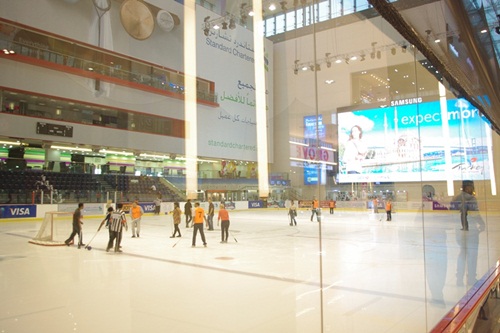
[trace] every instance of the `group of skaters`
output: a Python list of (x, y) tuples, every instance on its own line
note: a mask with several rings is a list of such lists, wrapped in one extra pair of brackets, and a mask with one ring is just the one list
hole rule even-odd
[[(99, 225), (97, 232), (105, 225), (109, 230), (109, 240), (105, 251), (109, 252), (112, 249), (118, 253), (122, 252), (121, 245), (123, 230), (128, 231), (128, 226), (126, 213), (123, 209), (123, 203), (116, 203), (116, 211), (112, 206), (108, 207), (106, 216)], [(196, 238), (199, 231), (204, 248), (207, 244), (204, 232), (204, 223), (209, 230), (214, 230), (213, 225), (213, 218), (215, 214), (215, 208), (212, 200), (209, 200), (208, 214), (205, 216), (205, 210), (201, 207), (199, 202), (194, 202), (194, 215), (192, 207), (191, 200), (188, 199), (185, 206), (186, 224), (186, 228), (193, 228), (192, 247), (196, 247)], [(75, 236), (78, 236), (78, 249), (85, 245), (83, 242), (82, 228), (83, 224), (83, 213), (84, 203), (79, 203), (77, 208), (73, 214), (73, 229), (71, 234), (65, 243), (68, 246), (73, 243)], [(140, 238), (141, 222), (144, 211), (137, 201), (134, 201), (129, 212), (132, 222), (132, 238)], [(217, 221), (221, 226), (221, 243), (227, 243), (229, 235), (229, 224), (230, 226), (229, 214), (224, 204), (220, 204)], [(182, 237), (179, 227), (182, 213), (179, 203), (175, 201), (173, 212), (172, 210), (174, 229), (173, 234), (169, 238)]]
[[(313, 198), (312, 203), (310, 220), (312, 223), (315, 215), (317, 222), (321, 222), (321, 210), (319, 206), (319, 201), (315, 198)], [(297, 226), (297, 220), (296, 222), (297, 212), (297, 208), (293, 199), (292, 201), (291, 199), (290, 204), (288, 211), (288, 215), (290, 219), (289, 226)], [(389, 198), (385, 202), (386, 221), (392, 221), (392, 202)], [(328, 201), (328, 205), (330, 214), (334, 214), (334, 210), (336, 207), (336, 201), (332, 199)], [(373, 213), (378, 214), (378, 206), (379, 202), (377, 198), (375, 197), (372, 202), (373, 209)]]

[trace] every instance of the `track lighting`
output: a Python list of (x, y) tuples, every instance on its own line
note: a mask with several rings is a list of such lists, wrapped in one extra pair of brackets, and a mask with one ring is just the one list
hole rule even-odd
[(396, 48), (394, 47), (391, 48), (391, 53), (392, 55), (396, 55)]

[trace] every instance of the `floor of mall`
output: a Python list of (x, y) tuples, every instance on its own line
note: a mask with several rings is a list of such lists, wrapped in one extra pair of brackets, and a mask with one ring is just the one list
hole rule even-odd
[[(333, 215), (324, 210), (321, 223), (310, 221), (310, 211), (301, 211), (297, 218), (297, 226), (290, 226), (286, 209), (270, 210), (230, 211), (230, 234), (228, 243), (221, 243), (220, 227), (215, 223), (215, 231), (205, 230), (208, 246), (204, 247), (198, 234), (196, 248), (191, 246), (192, 228), (185, 229), (184, 216), (181, 225), (182, 238), (172, 238), (172, 215), (147, 215), (142, 218), (140, 238), (132, 238), (130, 229), (123, 234), (122, 253), (105, 252), (109, 230), (96, 232), (102, 217), (84, 217), (84, 244), (94, 237), (90, 250), (73, 246), (42, 246), (29, 243), (43, 224), (40, 220), (4, 222), (0, 234), (1, 299), (0, 332), (38, 332), (42, 321), (44, 332), (218, 332), (381, 332), (390, 333), (429, 332), (469, 289), (467, 275), (474, 273), (476, 267), (461, 268), (457, 263), (476, 262), (479, 272), (490, 266), (482, 256), (485, 232), (477, 233), (472, 226), (468, 234), (460, 230), (460, 219), (457, 213), (396, 212), (391, 222), (385, 221), (385, 213), (335, 211)], [(58, 222), (58, 237), (65, 239), (71, 231), (71, 217), (65, 222)], [(489, 225), (489, 243), (500, 241), (500, 234), (494, 225)], [(477, 248), (465, 245), (468, 238)], [(457, 277), (457, 271), (466, 271), (463, 277)], [(468, 261), (458, 260), (464, 255), (468, 256)]]

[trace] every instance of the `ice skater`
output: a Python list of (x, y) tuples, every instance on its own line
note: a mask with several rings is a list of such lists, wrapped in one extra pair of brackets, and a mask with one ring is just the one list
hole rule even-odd
[(310, 220), (312, 223), (314, 215), (316, 214), (317, 221), (319, 222), (320, 218), (318, 214), (319, 208), (319, 202), (315, 197), (312, 202), (312, 211)]
[(106, 251), (108, 252), (114, 247), (114, 252), (122, 252), (121, 247), (122, 234), (123, 228), (128, 229), (125, 211), (124, 213), (123, 208), (123, 204), (118, 202), (117, 206), (117, 210), (112, 213), (111, 218), (111, 222), (109, 227), (110, 231), (110, 235), (108, 245)]
[(137, 201), (134, 201), (130, 210), (130, 214), (132, 219), (132, 238), (139, 237), (140, 237), (141, 220), (144, 213), (143, 209), (140, 205), (139, 206)]
[(198, 231), (200, 232), (201, 238), (205, 247), (207, 246), (205, 235), (203, 229), (204, 225), (204, 221), (206, 223), (205, 210), (200, 206), (199, 202), (196, 202), (194, 206), (195, 206), (195, 210), (193, 220), (193, 228), (194, 226), (192, 241), (192, 247), (196, 247), (196, 236)]
[(68, 246), (74, 241), (74, 237), (78, 234), (79, 241), (78, 244), (78, 249), (79, 249), (86, 244), (83, 244), (82, 224), (83, 226), (83, 216), (82, 211), (84, 207), (84, 203), (79, 203), (77, 208), (73, 214), (73, 220), (72, 224), (73, 228), (72, 232), (67, 240), (65, 240), (65, 244)]
[(192, 200), (188, 199), (184, 206), (184, 212), (185, 216), (186, 228), (188, 228), (190, 227), (190, 223), (192, 220), (192, 206), (191, 201)]
[(390, 199), (389, 198), (386, 202), (385, 206), (386, 214), (387, 216), (386, 221), (391, 221), (392, 219), (392, 203)]
[(211, 199), (208, 200), (209, 204), (207, 218), (207, 226), (210, 231), (214, 230), (213, 225), (214, 209), (214, 205)]
[(182, 212), (181, 210), (178, 202), (174, 202), (174, 209), (172, 212), (173, 215), (174, 231), (171, 237), (169, 238), (175, 238), (177, 233), (178, 233), (177, 237), (181, 237), (181, 233), (179, 227), (180, 222), (181, 224), (181, 216)]
[(296, 219), (297, 213), (296, 207), (294, 203), (294, 200), (291, 200), (289, 211), (288, 215), (290, 216), (290, 226), (297, 225)]
[(229, 215), (228, 211), (225, 209), (225, 205), (221, 203), (220, 207), (217, 220), (221, 222), (221, 243), (227, 243), (228, 238), (229, 234), (229, 228), (230, 224)]

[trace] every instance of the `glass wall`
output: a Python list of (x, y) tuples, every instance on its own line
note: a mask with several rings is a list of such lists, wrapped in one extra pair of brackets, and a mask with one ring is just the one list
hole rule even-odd
[[(264, 18), (260, 14), (266, 2), (253, 1), (253, 27), (263, 27), (250, 31), (240, 23), (229, 28), (230, 19), (240, 18), (243, 6), (228, 4), (223, 17), (190, 1), (168, 3), (123, 1), (137, 4), (152, 19), (141, 22), (154, 30), (145, 38), (125, 32), (126, 19), (118, 0), (106, 11), (89, 1), (57, 1), (0, 0), (0, 16), (20, 23), (46, 35), (56, 35), (104, 50), (112, 50), (116, 59), (137, 59), (152, 64), (155, 72), (182, 73), (182, 98), (155, 94), (124, 83), (97, 88), (93, 78), (23, 61), (13, 61), (8, 57), (23, 56), (6, 53), (0, 57), (0, 89), (12, 92), (32, 92), (34, 96), (51, 96), (118, 113), (127, 112), (146, 128), (155, 128), (157, 121), (168, 119), (169, 133), (104, 127), (98, 123), (79, 124), (75, 120), (73, 137), (57, 137), (36, 133), (28, 124), (39, 121), (36, 116), (7, 111), (0, 114), (2, 138), (20, 138), (56, 144), (102, 146), (115, 150), (184, 157), (179, 183), (169, 184), (186, 195), (178, 200), (230, 201), (242, 229), (261, 225), (245, 235), (248, 246), (232, 264), (204, 262), (194, 255), (182, 267), (206, 265), (210, 276), (224, 282), (230, 296), (221, 295), (219, 304), (207, 298), (211, 308), (242, 321), (200, 316), (206, 324), (201, 330), (197, 317), (190, 315), (188, 298), (197, 296), (196, 279), (180, 277), (178, 289), (189, 295), (174, 303), (186, 307), (186, 316), (178, 319), (193, 331), (216, 332), (428, 332), (499, 259), (499, 216), (495, 165), (498, 161), (499, 137), (473, 105), (449, 91), (433, 65), (382, 18), (374, 14), (367, 1), (320, 1), (315, 7), (304, 1), (295, 10)], [(160, 11), (174, 11), (182, 22), (167, 33), (153, 17)], [(51, 22), (32, 14), (32, 6), (47, 15), (57, 13), (72, 20)], [(202, 82), (206, 83), (205, 91), (211, 104), (198, 103)], [(42, 47), (37, 45), (22, 46), (22, 36), (14, 38), (19, 50)], [(6, 43), (13, 32), (4, 24), (1, 41)], [(129, 332), (143, 323), (131, 315)], [(255, 179), (251, 186), (233, 178)], [(154, 315), (163, 328), (164, 314)], [(425, 12), (425, 5), (415, 7), (416, 13)], [(157, 304), (174, 304), (166, 297)], [(170, 257), (157, 262), (180, 262)], [(65, 123), (63, 118), (53, 117), (55, 123)], [(217, 178), (218, 184), (200, 178)], [(237, 313), (248, 302), (245, 314)], [(181, 140), (169, 132), (182, 133)], [(146, 161), (139, 168), (152, 168)], [(148, 257), (138, 252), (136, 260)], [(290, 212), (291, 206), (297, 209), (297, 216)]]

